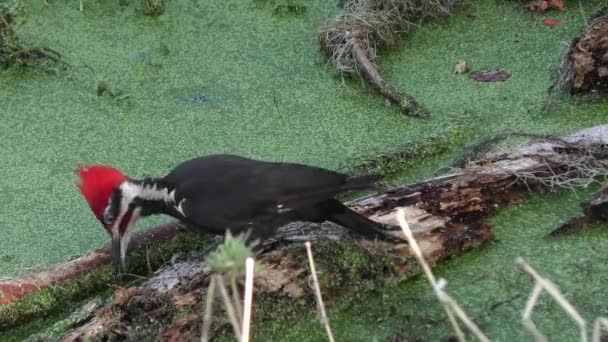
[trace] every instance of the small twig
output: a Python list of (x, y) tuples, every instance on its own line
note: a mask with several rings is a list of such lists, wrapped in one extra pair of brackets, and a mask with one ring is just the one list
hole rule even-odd
[(530, 275), (535, 280), (536, 284), (526, 306), (522, 319), (525, 326), (532, 332), (535, 337), (536, 341), (546, 341), (546, 337), (544, 337), (536, 327), (531, 319), (532, 312), (543, 290), (547, 292), (577, 324), (580, 330), (580, 342), (587, 342), (586, 322), (572, 305), (567, 300), (556, 285), (548, 279), (541, 276), (530, 265), (526, 263), (524, 259), (520, 257), (516, 260), (516, 264), (521, 267), (522, 270)]
[(603, 327), (604, 330), (608, 330), (608, 319), (603, 317), (599, 317), (594, 321), (594, 326), (592, 338), (592, 342), (600, 342), (602, 341), (602, 337), (601, 332)]
[(319, 284), (317, 277), (316, 270), (312, 254), (311, 248), (311, 244), (308, 240), (305, 244), (307, 250), (307, 254), (311, 271), (311, 275), (312, 275), (318, 304), (321, 317), (322, 324), (324, 325), (330, 342), (334, 342), (334, 338), (330, 327), (328, 318), (325, 311), (325, 307), (323, 301)]
[(273, 91), (273, 102), (276, 110), (279, 115), (282, 115), (282, 113), (280, 109), (280, 104), (277, 96), (275, 91)]
[(246, 259), (246, 278), (245, 283), (244, 306), (244, 313), (242, 321), (243, 322), (242, 333), (242, 342), (249, 342), (249, 337), (251, 316), (252, 302), (253, 293), (254, 261), (252, 257)]
[(517, 299), (521, 297), (522, 297), (521, 293), (510, 298), (493, 304), (488, 308), (485, 310), (490, 311), (492, 311), (501, 306), (512, 302)]
[(579, 0), (578, 5), (579, 3), (579, 9), (581, 16), (582, 17), (586, 27), (590, 26), (589, 25), (587, 18), (587, 17), (583, 8), (582, 4), (583, 3)]
[(531, 318), (532, 313), (535, 305), (539, 297), (542, 292), (542, 285), (536, 284), (534, 288), (526, 305), (524, 312), (522, 316), (522, 322), (525, 327), (532, 333), (536, 342), (547, 342), (547, 338), (540, 332)]
[(236, 281), (236, 276), (234, 275), (230, 275), (230, 284), (232, 293), (232, 297), (234, 308), (236, 309), (236, 313), (237, 317), (243, 317), (242, 309), (241, 308), (242, 304), (240, 299), (240, 295), (238, 289)]
[(224, 302), (225, 308), (237, 339), (239, 342), (242, 338), (242, 335), (240, 329), (239, 321), (235, 312), (235, 310), (231, 301), (224, 281), (223, 276), (216, 275), (217, 281), (221, 296)]
[(146, 244), (146, 263), (148, 271), (148, 273), (152, 274), (153, 273), (150, 260), (149, 245), (150, 244)]
[(209, 337), (208, 339), (211, 322), (213, 307), (213, 303), (215, 295), (216, 281), (215, 277), (211, 277), (211, 279), (208, 288), (205, 309), (202, 329), (201, 342), (209, 342)]

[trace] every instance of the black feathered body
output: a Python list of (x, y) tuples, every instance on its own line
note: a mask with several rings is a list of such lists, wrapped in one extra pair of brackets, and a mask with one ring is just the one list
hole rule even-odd
[(179, 165), (158, 183), (173, 193), (173, 204), (156, 203), (148, 211), (148, 215), (160, 211), (180, 219), (199, 231), (223, 235), (228, 228), (234, 233), (250, 230), (252, 237), (266, 238), (270, 236), (281, 226), (294, 221), (321, 222), (332, 221), (367, 236), (376, 236), (381, 230), (379, 224), (368, 219), (351, 210), (335, 198), (339, 193), (350, 190), (372, 188), (376, 180), (374, 176), (353, 177), (340, 173), (320, 168), (298, 164), (260, 161), (233, 155), (212, 155), (189, 160)]

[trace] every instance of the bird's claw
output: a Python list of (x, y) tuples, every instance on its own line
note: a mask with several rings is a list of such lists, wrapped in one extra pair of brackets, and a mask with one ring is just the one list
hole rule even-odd
[(384, 234), (378, 239), (386, 242), (397, 243), (402, 243), (407, 242), (407, 240), (403, 238), (394, 235), (388, 234)]
[(380, 223), (379, 228), (385, 231), (400, 231), (401, 229), (402, 228), (398, 225), (386, 224), (381, 224)]

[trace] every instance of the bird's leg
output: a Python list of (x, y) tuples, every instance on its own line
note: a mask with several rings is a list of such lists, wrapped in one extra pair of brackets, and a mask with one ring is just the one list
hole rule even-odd
[(386, 224), (382, 223), (378, 223), (378, 228), (385, 231), (400, 231), (401, 229), (402, 228), (398, 225)]

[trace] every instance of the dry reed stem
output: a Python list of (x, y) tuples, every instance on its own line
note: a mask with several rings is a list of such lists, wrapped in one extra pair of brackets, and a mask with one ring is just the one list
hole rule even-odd
[(325, 307), (323, 301), (320, 288), (319, 282), (317, 278), (316, 270), (312, 254), (311, 245), (310, 241), (307, 241), (305, 244), (311, 272), (313, 279), (316, 297), (321, 317), (321, 322), (324, 326), (330, 342), (334, 342), (334, 338), (330, 327), (328, 318), (325, 311)]
[(530, 266), (524, 259), (520, 257), (516, 260), (516, 264), (525, 272), (529, 274), (533, 278), (536, 283), (522, 316), (523, 325), (535, 336), (535, 341), (547, 341), (546, 337), (537, 329), (531, 318), (532, 313), (539, 298), (543, 291), (547, 292), (562, 308), (575, 322), (579, 326), (580, 332), (580, 342), (586, 342), (587, 340), (586, 322), (572, 305), (567, 300), (556, 285), (548, 279), (539, 275), (537, 271)]
[(201, 342), (209, 342), (209, 337), (208, 339), (211, 322), (213, 307), (213, 303), (215, 295), (216, 282), (215, 277), (211, 277), (211, 279), (208, 288), (205, 309), (203, 321), (202, 331), (201, 338)]
[(253, 292), (254, 262), (253, 258), (250, 257), (246, 259), (246, 278), (245, 283), (244, 306), (244, 310), (242, 332), (242, 342), (248, 342), (249, 338), (251, 317), (252, 302)]
[(411, 248), (429, 280), (440, 303), (442, 304), (454, 331), (459, 341), (466, 341), (465, 336), (454, 316), (454, 312), (458, 317), (481, 342), (489, 342), (489, 340), (483, 333), (450, 296), (442, 290), (447, 282), (442, 278), (437, 282), (429, 266), (426, 262), (405, 218), (404, 210), (399, 208), (397, 217), (402, 230)]
[(600, 342), (602, 341), (602, 337), (601, 332), (603, 327), (604, 330), (608, 330), (608, 319), (603, 317), (599, 317), (594, 321), (594, 326), (592, 338), (592, 342)]
[(236, 311), (231, 300), (222, 275), (214, 275), (217, 279), (217, 284), (220, 290), (220, 293), (224, 303), (229, 320), (233, 328), (234, 334), (235, 332), (236, 339), (240, 341), (242, 338), (241, 329)]
[(236, 276), (232, 275), (230, 275), (230, 283), (232, 294), (233, 306), (235, 309), (237, 317), (243, 318), (242, 305), (240, 298), (240, 295), (238, 289), (236, 278)]

